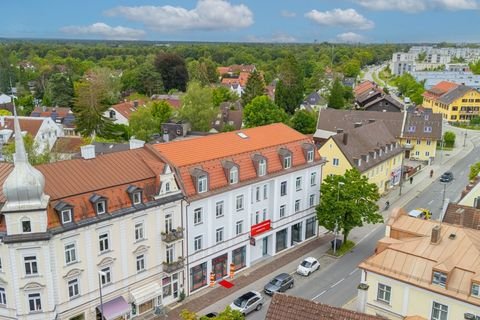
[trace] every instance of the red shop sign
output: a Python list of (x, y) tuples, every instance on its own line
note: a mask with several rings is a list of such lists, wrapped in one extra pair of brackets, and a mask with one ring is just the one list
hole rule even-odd
[(250, 232), (252, 237), (265, 232), (271, 229), (271, 220), (266, 220), (258, 224), (254, 225), (251, 226), (251, 232)]

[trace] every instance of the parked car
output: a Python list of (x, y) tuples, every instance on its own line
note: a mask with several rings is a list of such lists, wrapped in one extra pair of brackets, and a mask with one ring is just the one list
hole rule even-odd
[(297, 273), (301, 275), (307, 276), (318, 269), (319, 269), (320, 265), (316, 258), (310, 257), (306, 257), (300, 264), (297, 268)]
[(440, 181), (443, 182), (449, 182), (453, 180), (453, 173), (449, 171), (448, 171), (444, 173), (443, 173), (441, 177), (440, 176)]
[(264, 302), (264, 297), (259, 293), (255, 291), (249, 291), (233, 301), (230, 306), (232, 309), (240, 311), (242, 314), (246, 315), (255, 310), (259, 311), (262, 307)]
[(272, 295), (275, 293), (280, 292), (284, 292), (288, 289), (292, 288), (294, 284), (294, 280), (292, 276), (287, 273), (281, 273), (272, 279), (269, 283), (264, 286), (264, 292), (268, 295)]

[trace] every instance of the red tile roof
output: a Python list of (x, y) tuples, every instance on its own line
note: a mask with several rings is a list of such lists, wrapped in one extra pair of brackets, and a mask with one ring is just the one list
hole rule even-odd
[(459, 86), (459, 84), (447, 81), (441, 81), (441, 82), (429, 89), (424, 92), (423, 96), (434, 100), (439, 97), (453, 89)]
[(361, 95), (367, 92), (373, 88), (377, 88), (378, 86), (374, 82), (367, 80), (366, 80), (355, 86), (354, 91), (355, 96)]
[(63, 118), (67, 116), (71, 110), (70, 108), (64, 107), (37, 107), (32, 111), (31, 116), (44, 117), (51, 117), (52, 113), (56, 112), (58, 117)]
[(384, 319), (383, 317), (370, 315), (332, 306), (315, 302), (310, 300), (283, 294), (274, 294), (265, 319), (268, 320), (379, 320)]
[(138, 105), (139, 106), (135, 107), (135, 101), (127, 101), (114, 105), (112, 105), (111, 108), (118, 112), (127, 119), (130, 119), (131, 113), (135, 112), (139, 107), (142, 107), (146, 104), (142, 101), (138, 101)]
[[(19, 117), (19, 121), (22, 132), (26, 132), (32, 136), (32, 137), (36, 137), (37, 134), (44, 120), (44, 119), (40, 118), (30, 117)], [(4, 126), (0, 126), (0, 129), (9, 129), (13, 131), (14, 129), (14, 125), (13, 116), (9, 116), (4, 118), (5, 123)]]
[[(267, 170), (269, 175), (283, 169), (278, 152), (279, 148), (283, 147), (289, 149), (292, 153), (292, 168), (306, 163), (301, 144), (313, 142), (304, 135), (283, 124), (274, 124), (265, 126), (231, 132), (217, 134), (196, 139), (175, 141), (169, 143), (157, 144), (153, 146), (163, 157), (177, 169), (187, 196), (194, 196), (196, 191), (190, 171), (196, 168), (200, 168), (209, 173), (209, 192), (229, 185), (221, 161), (226, 160), (232, 161), (239, 166), (239, 178), (240, 182), (257, 178), (255, 167), (252, 160), (252, 156), (257, 153), (267, 158)], [(318, 152), (314, 152), (316, 161), (321, 161)], [(239, 134), (243, 134), (247, 137), (243, 138)]]

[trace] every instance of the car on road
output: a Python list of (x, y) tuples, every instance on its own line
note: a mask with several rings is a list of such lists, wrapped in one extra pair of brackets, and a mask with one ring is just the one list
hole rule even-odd
[(264, 286), (264, 292), (268, 295), (272, 295), (275, 293), (280, 292), (284, 292), (288, 289), (292, 288), (294, 285), (294, 280), (292, 276), (290, 274), (286, 273), (281, 273), (272, 279), (269, 283)]
[(301, 275), (308, 276), (313, 272), (319, 269), (320, 265), (317, 259), (316, 259), (312, 257), (306, 257), (300, 264), (297, 268), (296, 272)]
[(449, 182), (453, 180), (453, 173), (449, 171), (448, 171), (444, 173), (443, 173), (441, 177), (440, 176), (440, 181), (443, 182)]
[(255, 291), (249, 291), (233, 301), (230, 306), (234, 310), (239, 310), (242, 314), (246, 315), (255, 310), (258, 311), (261, 309), (264, 303), (264, 297), (259, 293)]

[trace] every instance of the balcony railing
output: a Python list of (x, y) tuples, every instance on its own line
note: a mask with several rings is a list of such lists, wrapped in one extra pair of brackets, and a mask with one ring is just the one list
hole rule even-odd
[(163, 232), (161, 234), (162, 241), (169, 243), (182, 239), (184, 236), (184, 229), (180, 227), (179, 228), (172, 230), (167, 233)]
[(178, 257), (177, 261), (172, 262), (168, 263), (169, 262), (163, 262), (163, 271), (167, 273), (172, 273), (184, 267), (184, 258), (182, 257)]

